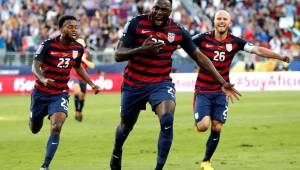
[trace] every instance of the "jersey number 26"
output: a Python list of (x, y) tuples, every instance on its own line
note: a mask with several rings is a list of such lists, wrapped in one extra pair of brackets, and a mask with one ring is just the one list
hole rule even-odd
[(214, 51), (215, 55), (216, 54), (213, 58), (214, 61), (224, 61), (225, 59), (225, 52), (223, 51), (219, 52), (221, 51)]

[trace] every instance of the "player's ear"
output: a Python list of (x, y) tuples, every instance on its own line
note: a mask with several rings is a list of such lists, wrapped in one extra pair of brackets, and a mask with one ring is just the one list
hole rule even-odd
[(232, 21), (230, 19), (229, 26), (230, 27), (232, 27)]

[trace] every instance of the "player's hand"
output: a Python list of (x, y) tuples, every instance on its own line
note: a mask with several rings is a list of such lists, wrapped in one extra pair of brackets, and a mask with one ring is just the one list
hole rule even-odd
[(49, 78), (45, 78), (40, 80), (44, 86), (50, 86), (48, 85), (52, 86), (55, 86), (54, 83), (55, 80)]
[(154, 54), (156, 53), (163, 47), (164, 43), (162, 42), (157, 42), (153, 41), (153, 36), (149, 36), (144, 42), (142, 46), (140, 47), (140, 51), (141, 50), (143, 54)]
[(94, 84), (94, 85), (91, 86), (93, 91), (94, 91), (94, 94), (98, 94), (100, 91), (100, 87), (99, 86)]
[(234, 87), (234, 85), (230, 83), (226, 83), (222, 86), (222, 90), (228, 98), (229, 98), (232, 103), (234, 102), (234, 97), (237, 100), (239, 100), (240, 96), (242, 96)]
[(287, 62), (285, 63), (290, 63), (290, 57), (288, 56), (283, 56), (282, 59), (282, 61)]

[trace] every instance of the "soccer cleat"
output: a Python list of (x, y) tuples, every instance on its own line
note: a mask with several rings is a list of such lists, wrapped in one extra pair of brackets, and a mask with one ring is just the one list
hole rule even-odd
[(113, 155), (112, 153), (110, 164), (111, 170), (121, 170), (121, 165), (122, 155), (122, 151), (118, 153), (113, 152)]
[(43, 166), (39, 169), (42, 170), (51, 170), (47, 167)]
[(200, 170), (214, 170), (214, 168), (212, 166), (210, 161), (205, 161), (201, 163)]
[(80, 122), (82, 121), (82, 115), (77, 115), (75, 116), (75, 120), (76, 120)]

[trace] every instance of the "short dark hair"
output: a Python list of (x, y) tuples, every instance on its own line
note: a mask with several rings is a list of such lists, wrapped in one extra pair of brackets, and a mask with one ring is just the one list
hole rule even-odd
[(65, 22), (65, 21), (69, 20), (73, 20), (77, 21), (77, 20), (74, 16), (66, 15), (67, 16), (63, 16), (60, 18), (58, 23), (59, 29), (62, 28)]
[(169, 1), (172, 6), (172, 0), (169, 0)]

